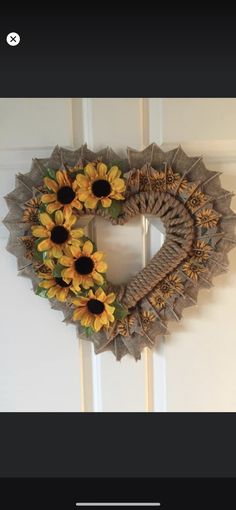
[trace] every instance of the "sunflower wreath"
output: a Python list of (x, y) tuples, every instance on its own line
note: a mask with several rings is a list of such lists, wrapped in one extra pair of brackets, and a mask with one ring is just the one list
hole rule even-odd
[[(167, 325), (169, 320), (180, 320), (183, 308), (196, 304), (198, 291), (202, 287), (212, 287), (212, 277), (227, 270), (228, 261), (227, 254), (236, 242), (234, 228), (236, 216), (230, 208), (232, 193), (222, 189), (219, 178), (220, 172), (210, 171), (205, 167), (201, 157), (188, 157), (180, 147), (164, 153), (156, 144), (152, 144), (143, 151), (138, 151), (128, 148), (127, 159), (122, 159), (109, 148), (96, 153), (90, 151), (85, 145), (74, 151), (56, 147), (48, 159), (34, 159), (29, 173), (16, 175), (16, 189), (5, 197), (10, 211), (4, 221), (10, 233), (7, 249), (17, 257), (19, 274), (30, 277), (36, 294), (50, 300), (52, 308), (64, 312), (64, 322), (75, 324), (80, 337), (93, 341), (96, 354), (110, 348), (119, 361), (128, 352), (138, 360), (144, 347), (152, 348), (158, 339), (168, 334)], [(85, 235), (84, 228), (95, 215), (103, 216), (114, 225), (127, 223), (129, 219), (140, 214), (147, 214), (159, 217), (163, 222), (166, 233), (164, 244), (152, 260), (125, 285), (115, 287), (106, 278), (107, 266), (104, 253), (98, 250), (93, 240)]]

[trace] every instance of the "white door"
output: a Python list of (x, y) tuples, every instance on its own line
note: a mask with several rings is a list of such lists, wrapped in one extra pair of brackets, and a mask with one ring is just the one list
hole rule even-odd
[[(184, 310), (183, 319), (180, 324), (171, 323), (169, 329), (171, 334), (152, 352), (143, 351), (141, 362), (126, 356), (118, 363), (110, 351), (96, 356), (90, 343), (76, 338), (75, 327), (62, 324), (62, 314), (50, 308), (48, 302), (34, 295), (29, 279), (17, 277), (16, 259), (5, 250), (8, 233), (2, 224), (0, 228), (1, 256), (0, 274), (1, 278), (0, 411), (236, 411), (236, 338), (235, 331), (236, 250), (229, 252), (230, 270), (228, 274), (215, 278), (213, 290), (200, 290), (198, 306)], [(47, 157), (56, 144), (68, 147), (76, 147), (86, 142), (93, 151), (109, 145), (123, 156), (127, 145), (140, 150), (154, 140), (166, 150), (180, 144), (189, 155), (202, 155), (209, 169), (224, 171), (221, 179), (223, 188), (236, 191), (236, 99), (80, 99), (0, 99), (0, 175), (2, 196), (14, 189), (14, 173), (28, 171), (32, 157)], [(114, 227), (99, 219), (94, 222), (98, 245), (106, 251), (109, 267), (108, 278), (118, 283), (126, 280), (145, 264), (146, 260), (156, 252), (163, 240), (163, 234), (142, 218), (136, 218), (125, 227)], [(6, 215), (7, 208), (1, 199), (1, 219)]]

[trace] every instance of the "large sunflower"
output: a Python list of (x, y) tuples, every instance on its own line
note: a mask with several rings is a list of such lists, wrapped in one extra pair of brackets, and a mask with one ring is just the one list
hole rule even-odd
[(42, 195), (41, 199), (42, 203), (47, 204), (46, 209), (49, 214), (51, 214), (57, 210), (63, 209), (63, 211), (67, 218), (72, 213), (72, 209), (75, 208), (80, 211), (83, 207), (78, 198), (77, 184), (75, 180), (73, 181), (70, 176), (66, 170), (58, 170), (55, 175), (55, 180), (49, 177), (44, 177), (44, 182), (46, 186), (50, 192), (46, 194)]
[(71, 229), (77, 220), (76, 216), (72, 214), (69, 218), (66, 219), (62, 211), (56, 211), (55, 216), (55, 221), (46, 213), (40, 213), (39, 218), (41, 225), (35, 225), (31, 227), (33, 236), (41, 239), (37, 246), (39, 252), (47, 251), (49, 257), (61, 258), (63, 254), (63, 250), (70, 245), (74, 245), (79, 246), (81, 243), (80, 239), (84, 234), (83, 228)]
[(38, 271), (37, 274), (40, 278), (44, 278), (39, 282), (39, 287), (44, 289), (48, 289), (47, 296), (49, 299), (54, 298), (61, 302), (65, 302), (67, 298), (70, 291), (76, 293), (70, 280), (64, 279), (60, 277), (56, 277), (52, 274), (55, 268), (55, 262), (51, 259), (46, 259), (44, 262), (45, 268), (48, 271)]
[(112, 205), (112, 200), (124, 200), (125, 182), (121, 177), (120, 179), (121, 171), (117, 166), (112, 166), (109, 171), (106, 164), (100, 162), (98, 163), (88, 163), (84, 170), (85, 175), (79, 174), (76, 176), (76, 180), (78, 188), (78, 197), (80, 201), (85, 203), (85, 207), (91, 209), (95, 209), (100, 201), (104, 208), (108, 208)]
[(87, 297), (80, 297), (72, 299), (73, 304), (77, 306), (73, 314), (73, 321), (80, 321), (82, 326), (91, 327), (97, 333), (104, 325), (107, 329), (110, 323), (113, 323), (115, 319), (114, 314), (115, 308), (114, 306), (110, 306), (114, 301), (116, 297), (114, 293), (106, 295), (102, 288), (98, 288), (94, 294), (92, 290), (89, 290)]
[(92, 252), (94, 248), (92, 242), (88, 240), (84, 244), (82, 248), (78, 246), (71, 246), (69, 250), (71, 252), (71, 256), (63, 255), (59, 261), (61, 265), (66, 266), (66, 268), (62, 270), (61, 275), (63, 279), (66, 278), (72, 279), (74, 288), (79, 292), (81, 284), (86, 289), (92, 287), (96, 284), (99, 285), (103, 285), (104, 281), (104, 276), (100, 273), (105, 273), (107, 269), (107, 264), (102, 260), (104, 255), (101, 251)]

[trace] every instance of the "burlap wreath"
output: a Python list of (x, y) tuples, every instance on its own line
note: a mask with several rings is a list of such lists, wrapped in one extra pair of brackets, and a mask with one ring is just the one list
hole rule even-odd
[[(19, 274), (31, 278), (35, 292), (50, 299), (51, 307), (64, 313), (64, 322), (75, 324), (80, 337), (93, 341), (96, 354), (110, 348), (119, 361), (127, 352), (139, 360), (143, 347), (152, 348), (160, 337), (167, 334), (167, 320), (180, 320), (183, 308), (196, 304), (198, 291), (202, 287), (211, 287), (212, 277), (227, 270), (228, 262), (227, 254), (236, 242), (234, 228), (236, 216), (230, 208), (232, 193), (222, 189), (219, 178), (220, 172), (208, 170), (200, 157), (188, 157), (180, 147), (164, 153), (155, 143), (141, 151), (127, 149), (127, 159), (122, 159), (109, 148), (96, 153), (89, 151), (86, 145), (74, 151), (56, 147), (49, 159), (34, 159), (29, 173), (16, 175), (16, 189), (5, 197), (10, 210), (4, 222), (10, 233), (7, 249), (17, 257)], [(105, 279), (106, 264), (99, 262), (103, 256), (86, 237), (80, 239), (79, 227), (94, 215), (103, 216), (114, 224), (126, 224), (134, 215), (147, 214), (157, 216), (163, 221), (166, 233), (164, 244), (150, 262), (124, 286), (116, 287)], [(72, 211), (78, 221), (70, 233), (71, 243), (62, 259), (56, 247), (42, 253), (37, 250), (40, 241), (45, 248), (53, 238), (53, 228), (57, 225), (68, 225), (62, 221), (69, 221), (70, 212), (67, 205), (71, 199)], [(90, 258), (94, 271), (94, 286), (87, 280), (88, 268), (82, 270), (78, 280), (75, 268)], [(44, 235), (36, 241), (37, 232), (45, 232), (48, 209), (52, 220), (52, 226), (45, 243)], [(62, 264), (68, 260), (68, 249), (75, 258), (73, 268)], [(60, 204), (60, 191), (62, 187), (67, 193)], [(76, 194), (68, 189), (75, 189), (80, 202), (72, 202)], [(97, 180), (106, 182), (102, 193)], [(45, 275), (50, 282), (51, 292), (46, 283), (42, 284)], [(52, 206), (53, 198), (49, 193), (56, 195), (57, 206)], [(97, 332), (93, 329), (96, 318)], [(53, 188), (52, 180), (58, 185)], [(62, 209), (66, 213), (63, 219)]]

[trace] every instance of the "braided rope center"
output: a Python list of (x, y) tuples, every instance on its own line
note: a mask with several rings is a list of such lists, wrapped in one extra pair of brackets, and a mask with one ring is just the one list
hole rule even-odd
[[(184, 205), (178, 199), (167, 193), (161, 193), (157, 191), (153, 192), (141, 192), (133, 195), (124, 202), (123, 209), (123, 214), (115, 220), (109, 218), (113, 224), (125, 224), (134, 216), (140, 214), (147, 214), (154, 215), (162, 219), (166, 232), (166, 237), (163, 245), (147, 265), (147, 266), (137, 273), (127, 284), (122, 297), (122, 303), (128, 308), (133, 307), (143, 298), (163, 279), (171, 272), (187, 257), (192, 245), (194, 237), (194, 222), (190, 214)], [(103, 215), (101, 210), (98, 210), (96, 214)]]

